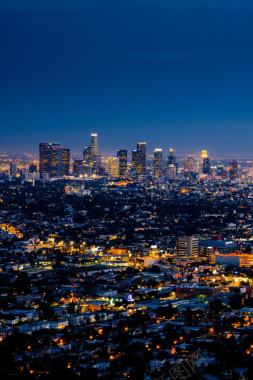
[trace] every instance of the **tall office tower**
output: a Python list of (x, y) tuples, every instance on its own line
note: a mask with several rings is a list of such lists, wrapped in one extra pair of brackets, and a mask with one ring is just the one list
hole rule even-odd
[(112, 178), (118, 178), (119, 176), (119, 159), (115, 157), (108, 157), (106, 160), (105, 164), (106, 166), (106, 171), (108, 175)]
[(193, 174), (197, 172), (197, 167), (195, 157), (191, 155), (187, 156), (184, 162), (184, 172), (186, 176), (190, 176), (195, 175)]
[(199, 254), (199, 238), (194, 236), (184, 236), (178, 238), (177, 247), (177, 255), (180, 256), (198, 256)]
[(210, 159), (207, 157), (203, 159), (203, 166), (202, 168), (203, 174), (210, 175), (211, 173), (211, 166)]
[(50, 144), (50, 167), (49, 176), (52, 177), (60, 177), (61, 175), (61, 169), (62, 165), (61, 158), (61, 145), (59, 144)]
[(65, 148), (62, 148), (61, 151), (61, 158), (60, 162), (61, 168), (61, 176), (69, 176), (70, 170), (70, 150)]
[(143, 173), (143, 166), (142, 155), (140, 151), (141, 150), (133, 150), (132, 153), (132, 168), (136, 175), (142, 175)]
[(39, 146), (39, 168), (40, 176), (41, 178), (46, 175), (49, 175), (50, 171), (50, 144), (48, 143), (40, 143)]
[(10, 176), (11, 176), (15, 177), (17, 174), (17, 167), (16, 163), (12, 162), (10, 162), (10, 170), (9, 168)]
[(86, 164), (90, 164), (92, 160), (92, 158), (91, 147), (85, 147), (83, 151), (83, 159)]
[(248, 168), (247, 176), (251, 178), (253, 177), (253, 162), (252, 160)]
[(0, 153), (0, 173), (3, 173), (8, 174), (10, 171), (10, 165), (9, 156), (5, 153)]
[(88, 176), (93, 175), (91, 174), (95, 173), (95, 165), (94, 156), (93, 156), (91, 151), (91, 147), (87, 146), (89, 147), (85, 147), (83, 151), (83, 156), (84, 170), (84, 174), (86, 174)]
[(169, 164), (167, 167), (167, 176), (171, 179), (175, 178), (177, 175), (177, 166), (173, 164)]
[(127, 150), (125, 149), (121, 149), (117, 151), (117, 156), (119, 163), (119, 176), (121, 177), (125, 177), (127, 174)]
[(239, 174), (239, 165), (237, 160), (232, 160), (230, 161), (229, 170), (229, 176), (231, 180), (233, 180), (237, 178), (238, 178)]
[(60, 177), (69, 175), (70, 161), (70, 153), (69, 149), (62, 148), (61, 144), (45, 143), (41, 143), (40, 146), (40, 175), (42, 179), (46, 174), (50, 177)]
[(82, 160), (74, 160), (73, 165), (73, 175), (77, 177), (78, 177), (84, 174), (84, 161)]
[(206, 150), (202, 150), (199, 157), (199, 171), (203, 173), (203, 174), (207, 174), (207, 175), (211, 174), (211, 167), (210, 160), (208, 156), (208, 151)]
[(161, 148), (157, 148), (154, 150), (153, 163), (154, 171), (154, 175), (156, 178), (160, 178), (162, 176), (163, 166), (163, 153)]
[(208, 151), (206, 150), (202, 150), (200, 154), (201, 159), (204, 160), (206, 158), (208, 158)]
[(172, 148), (169, 149), (167, 164), (168, 162), (168, 165), (171, 164), (177, 165), (176, 164), (175, 150)]
[(145, 174), (146, 172), (146, 153), (147, 143), (145, 142), (141, 142), (137, 143), (137, 151), (141, 152), (140, 153), (141, 161), (141, 168), (142, 166), (141, 172), (142, 170), (141, 174)]
[(91, 153), (94, 157), (95, 156), (99, 154), (98, 143), (98, 137), (97, 133), (92, 133), (91, 136), (91, 143), (90, 147), (91, 149)]
[(99, 173), (101, 166), (101, 155), (99, 151), (98, 140), (98, 134), (96, 133), (92, 133), (91, 136), (91, 143), (90, 148), (91, 156), (90, 163), (93, 168), (93, 172), (95, 173)]
[(175, 154), (175, 150), (171, 148), (170, 147), (167, 162), (167, 174), (169, 178), (175, 178), (177, 174), (178, 170), (178, 166), (176, 160)]

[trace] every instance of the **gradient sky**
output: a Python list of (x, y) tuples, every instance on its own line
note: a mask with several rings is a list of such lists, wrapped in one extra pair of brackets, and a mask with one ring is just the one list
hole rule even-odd
[(38, 142), (43, 141), (59, 142), (77, 152), (89, 143), (89, 133), (95, 131), (99, 133), (103, 152), (113, 151), (118, 148), (133, 148), (137, 140), (147, 140), (151, 150), (156, 146), (166, 148), (173, 145), (179, 153), (192, 152), (205, 147), (213, 154), (223, 154), (238, 153), (253, 154), (253, 1), (249, 0), (63, 0), (0, 0), (0, 150), (13, 151), (36, 151)]

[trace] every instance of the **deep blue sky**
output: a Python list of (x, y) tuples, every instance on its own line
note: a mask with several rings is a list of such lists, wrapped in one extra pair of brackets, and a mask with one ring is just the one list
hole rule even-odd
[(36, 151), (39, 140), (60, 142), (77, 152), (89, 142), (89, 132), (99, 131), (103, 152), (112, 151), (120, 147), (133, 147), (137, 140), (147, 140), (152, 150), (156, 145), (165, 148), (173, 145), (180, 152), (190, 152), (206, 147), (212, 153), (253, 153), (253, 1), (247, 0), (35, 0), (0, 0), (0, 150), (15, 151)]

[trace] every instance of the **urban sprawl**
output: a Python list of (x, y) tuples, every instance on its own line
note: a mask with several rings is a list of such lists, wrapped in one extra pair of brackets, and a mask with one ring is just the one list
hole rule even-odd
[(71, 379), (135, 380), (232, 379), (253, 380), (253, 165), (250, 159), (209, 157), (207, 150), (184, 157), (177, 157), (174, 148), (164, 154), (162, 148), (156, 148), (151, 156), (147, 154), (147, 143), (139, 142), (129, 157), (127, 149), (119, 149), (113, 157), (104, 157), (100, 154), (98, 135), (92, 132), (90, 145), (84, 148), (82, 157), (72, 158), (69, 150), (57, 143), (39, 143), (39, 159), (30, 155), (0, 154), (0, 379), (54, 379), (60, 377)]

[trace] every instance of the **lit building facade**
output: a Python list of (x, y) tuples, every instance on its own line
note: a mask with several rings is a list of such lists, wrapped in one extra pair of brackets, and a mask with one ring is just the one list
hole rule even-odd
[(126, 149), (121, 149), (117, 151), (117, 155), (119, 168), (119, 176), (121, 177), (125, 177), (127, 174), (128, 154)]
[(82, 160), (74, 160), (73, 165), (73, 175), (77, 177), (82, 176), (84, 173), (84, 161)]
[(154, 151), (153, 163), (154, 171), (154, 175), (156, 178), (160, 178), (162, 176), (163, 168), (163, 152), (161, 148), (156, 148)]
[(144, 174), (143, 173), (142, 156), (140, 151), (138, 150), (133, 150), (132, 153), (132, 168), (135, 173), (135, 174), (140, 175)]
[(172, 148), (170, 148), (169, 151), (167, 161), (167, 176), (170, 178), (175, 178), (177, 176), (178, 170), (178, 166), (176, 160), (175, 154), (175, 150)]
[(98, 138), (98, 134), (96, 133), (92, 133), (91, 136), (91, 142), (90, 146), (85, 147), (83, 151), (83, 156), (84, 164), (90, 168), (90, 172), (92, 173), (99, 174), (99, 173), (101, 166), (101, 155), (99, 151)]
[(107, 174), (112, 178), (118, 178), (119, 176), (119, 159), (115, 157), (108, 157), (104, 162), (106, 169)]
[(48, 143), (41, 143), (39, 147), (39, 169), (41, 178), (48, 176), (51, 178), (58, 178), (64, 176), (68, 176), (70, 168), (70, 150), (62, 147), (60, 144)]
[(187, 156), (184, 162), (184, 174), (187, 176), (192, 176), (198, 171), (197, 164), (195, 157), (191, 155)]
[(237, 160), (232, 160), (231, 162), (230, 160), (229, 171), (229, 176), (231, 180), (234, 180), (239, 177), (239, 164)]
[(198, 256), (199, 254), (199, 238), (194, 236), (183, 236), (178, 238), (177, 247), (177, 255), (180, 256)]
[(140, 157), (141, 169), (141, 173), (142, 175), (146, 173), (146, 157), (147, 143), (145, 142), (141, 142), (137, 143), (137, 150), (139, 153)]
[(207, 157), (203, 159), (202, 170), (203, 174), (210, 175), (211, 173), (211, 165), (209, 157)]
[(14, 177), (17, 175), (17, 164), (14, 162), (10, 162), (10, 175)]
[(251, 254), (231, 253), (229, 254), (217, 254), (212, 256), (212, 263), (217, 264), (230, 266), (241, 267), (247, 267), (249, 268), (253, 266), (253, 255)]

